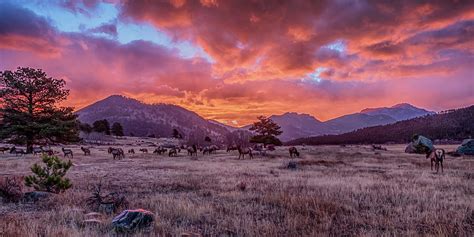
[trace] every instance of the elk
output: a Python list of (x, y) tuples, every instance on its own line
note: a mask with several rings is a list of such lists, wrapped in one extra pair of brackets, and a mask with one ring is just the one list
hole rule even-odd
[(237, 150), (238, 150), (237, 146), (233, 145), (229, 145), (228, 147), (227, 145), (227, 149), (226, 152)]
[(439, 171), (439, 167), (441, 166), (441, 169), (442, 173), (444, 172), (443, 163), (445, 156), (445, 150), (443, 149), (436, 149), (436, 148), (431, 151), (432, 152), (427, 153), (426, 159), (430, 158), (431, 166), (431, 170), (433, 170), (433, 163), (435, 166), (436, 173), (440, 172)]
[(115, 148), (109, 147), (108, 149), (108, 153), (113, 155), (113, 159), (115, 160), (116, 158), (119, 159), (126, 157), (124, 155), (124, 154), (123, 150), (120, 148)]
[(22, 149), (18, 148), (17, 149), (14, 145), (10, 150), (11, 155), (12, 154), (15, 154), (15, 156), (19, 154), (22, 155), (27, 153)]
[(295, 157), (299, 157), (299, 153), (296, 147), (290, 147), (289, 150), (290, 157), (293, 158), (293, 154)]
[(128, 152), (130, 154), (135, 154), (135, 153), (134, 149), (129, 149)]
[(40, 154), (40, 153), (44, 153), (43, 149), (41, 148), (43, 147), (34, 147), (32, 151), (33, 153), (33, 155)]
[(62, 148), (62, 152), (63, 150), (64, 157), (69, 157), (73, 158), (73, 153), (71, 149), (67, 149), (63, 147)]
[(203, 151), (203, 155), (207, 153), (210, 155), (212, 153), (218, 150), (218, 147), (215, 145), (210, 145), (212, 146), (208, 146), (204, 147), (202, 151)]
[(148, 150), (146, 148), (142, 148), (138, 150), (141, 151), (143, 153), (148, 153)]
[(91, 155), (90, 149), (88, 148), (82, 147), (81, 145), (81, 150), (84, 152), (84, 156)]
[(169, 151), (168, 155), (171, 157), (174, 156), (178, 156), (178, 150), (175, 148), (171, 148)]
[(196, 145), (192, 145), (192, 146), (187, 148), (188, 154), (188, 155), (193, 156), (193, 155), (197, 156), (197, 147)]
[(41, 147), (43, 153), (44, 153), (51, 156), (55, 153), (54, 152), (50, 147), (47, 148)]
[(239, 146), (237, 147), (239, 154), (239, 160), (242, 156), (242, 159), (245, 159), (245, 154), (248, 154), (251, 160), (252, 159), (253, 159), (252, 149), (250, 148), (243, 148), (242, 150), (241, 146)]
[(160, 155), (168, 151), (167, 150), (167, 149), (160, 146), (161, 147), (156, 148), (153, 152), (154, 154), (158, 154)]

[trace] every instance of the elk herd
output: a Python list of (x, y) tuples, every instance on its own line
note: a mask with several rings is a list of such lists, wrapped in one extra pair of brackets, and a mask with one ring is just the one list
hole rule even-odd
[[(166, 146), (157, 146), (152, 153), (156, 155), (167, 155), (170, 157), (178, 157), (183, 150), (188, 156), (197, 157), (200, 152), (203, 155), (213, 155), (223, 148), (216, 145), (203, 146), (193, 145), (188, 146), (184, 145), (179, 146), (173, 145), (168, 145)], [(267, 151), (274, 151), (275, 147), (272, 145), (263, 146), (262, 144), (258, 144), (251, 147), (238, 145), (230, 145), (225, 148), (227, 153), (237, 151), (239, 155), (237, 159), (245, 159), (246, 155), (249, 159), (253, 159), (255, 155), (267, 156)], [(107, 153), (111, 155), (113, 160), (119, 160), (125, 158), (125, 154), (124, 149), (117, 147), (108, 147)], [(39, 147), (35, 147), (31, 150), (33, 155), (42, 154), (52, 155), (61, 153), (42, 146)], [(21, 155), (27, 154), (26, 150), (14, 146), (10, 148), (6, 147), (0, 147), (0, 152), (5, 153), (7, 150), (10, 154)], [(61, 152), (65, 158), (74, 158), (74, 151), (70, 148), (62, 147)], [(299, 157), (299, 153), (295, 147), (289, 147), (289, 153), (290, 157)], [(80, 149), (83, 152), (84, 156), (91, 156), (91, 148), (81, 146)], [(148, 148), (140, 148), (137, 150), (143, 154), (148, 154), (149, 152)], [(135, 148), (131, 148), (126, 151), (130, 155), (135, 155)]]
[[(261, 144), (257, 144), (253, 146), (229, 145), (227, 147), (223, 148), (216, 145), (200, 146), (194, 144), (189, 146), (184, 145), (178, 146), (174, 145), (158, 146), (151, 152), (155, 155), (167, 155), (170, 157), (178, 157), (183, 150), (186, 155), (196, 160), (200, 152), (203, 156), (217, 154), (217, 151), (224, 150), (228, 153), (238, 151), (238, 160), (244, 159), (248, 156), (248, 159), (253, 159), (255, 155), (267, 156), (267, 152), (275, 150), (275, 146), (271, 145), (265, 146)], [(433, 149), (431, 152), (426, 154), (426, 158), (431, 160), (431, 169), (438, 172), (440, 168), (443, 173), (443, 160), (444, 162), (446, 152), (442, 149)], [(113, 160), (119, 160), (125, 158), (125, 154), (123, 149), (119, 147), (108, 147), (107, 153), (111, 155)], [(33, 147), (31, 153), (35, 156), (39, 154), (43, 154), (50, 155), (59, 154), (61, 153), (48, 147), (39, 146), (41, 147)], [(14, 147), (0, 147), (0, 151), (3, 155), (6, 152), (13, 154), (23, 156), (28, 152), (24, 149), (13, 146)], [(300, 153), (296, 147), (293, 146), (288, 148), (288, 153), (290, 158), (300, 158)], [(74, 158), (74, 154), (71, 148), (62, 147), (61, 152), (65, 158)], [(80, 149), (83, 152), (84, 156), (91, 156), (91, 148), (81, 146)], [(372, 145), (372, 150), (382, 150), (387, 151), (387, 149), (381, 146)], [(144, 154), (148, 154), (148, 148), (140, 148), (137, 150)], [(135, 148), (131, 148), (126, 151), (130, 155), (135, 155)]]

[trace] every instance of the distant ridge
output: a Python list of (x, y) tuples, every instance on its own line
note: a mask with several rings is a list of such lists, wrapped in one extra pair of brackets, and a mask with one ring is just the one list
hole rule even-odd
[[(340, 134), (356, 130), (362, 128), (390, 124), (400, 121), (435, 113), (406, 103), (401, 103), (391, 107), (369, 108), (360, 111), (362, 112), (345, 115), (323, 122), (308, 114), (301, 114), (292, 112), (288, 112), (280, 115), (273, 115), (269, 117), (282, 127), (283, 134), (278, 137), (283, 141), (287, 141), (299, 138), (323, 135)], [(251, 126), (249, 125), (242, 128), (248, 129)]]
[(126, 135), (143, 136), (172, 137), (172, 131), (175, 127), (179, 132), (188, 137), (193, 136), (199, 137), (208, 136), (219, 138), (223, 137), (229, 132), (225, 125), (219, 124), (215, 121), (211, 122), (203, 118), (196, 113), (176, 105), (166, 104), (146, 104), (135, 99), (129, 98), (119, 95), (113, 95), (96, 102), (77, 111), (78, 118), (81, 122), (92, 124), (95, 120), (107, 119), (109, 123), (118, 122), (122, 124)]
[(338, 135), (328, 135), (296, 139), (286, 143), (289, 145), (295, 145), (304, 144), (313, 145), (346, 144), (360, 144), (383, 143), (391, 142), (400, 143), (408, 143), (413, 134), (421, 134), (434, 140), (439, 139), (445, 139), (460, 140), (474, 136), (474, 105), (469, 107), (453, 110), (447, 112), (436, 114), (431, 114), (424, 116), (402, 121), (387, 125), (370, 127), (361, 129), (351, 132)]

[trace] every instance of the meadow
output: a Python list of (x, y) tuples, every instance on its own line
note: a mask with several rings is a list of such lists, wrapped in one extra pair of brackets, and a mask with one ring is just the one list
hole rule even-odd
[[(300, 158), (289, 158), (288, 147), (280, 147), (264, 156), (257, 156), (253, 159), (237, 160), (238, 152), (221, 150), (212, 155), (200, 155), (193, 160), (183, 151), (176, 157), (152, 154), (153, 147), (148, 147), (149, 153), (125, 154), (125, 159), (115, 161), (107, 151), (107, 146), (91, 146), (92, 156), (83, 156), (79, 146), (68, 146), (74, 150), (73, 166), (66, 176), (74, 182), (72, 188), (47, 200), (34, 203), (0, 203), (0, 236), (114, 236), (110, 223), (115, 214), (102, 214), (103, 225), (84, 226), (85, 214), (91, 211), (84, 203), (91, 194), (91, 187), (102, 181), (104, 190), (118, 192), (126, 197), (130, 209), (142, 208), (153, 212), (156, 219), (152, 227), (136, 235), (153, 236), (180, 236), (187, 232), (189, 236), (403, 236), (474, 236), (474, 157), (446, 157), (444, 173), (436, 173), (430, 170), (430, 165), (423, 155), (404, 154), (404, 145), (388, 145), (386, 151), (373, 150), (368, 146), (355, 146), (314, 146), (298, 147), (301, 154)], [(0, 153), (0, 177), (30, 175), (30, 165), (40, 161), (39, 156), (27, 155), (22, 157)], [(288, 169), (287, 163), (294, 160), (298, 164), (296, 169)], [(440, 148), (454, 150), (455, 146), (441, 144)], [(133, 146), (122, 145), (125, 152)], [(140, 147), (134, 146), (136, 153)]]

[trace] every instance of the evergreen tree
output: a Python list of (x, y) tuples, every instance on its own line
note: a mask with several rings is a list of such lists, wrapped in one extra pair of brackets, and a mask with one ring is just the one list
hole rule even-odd
[(101, 133), (105, 133), (107, 135), (111, 135), (109, 122), (105, 119), (102, 120), (98, 120), (93, 123), (93, 130), (96, 132)]
[(92, 126), (90, 124), (86, 123), (80, 123), (79, 121), (79, 130), (87, 134), (91, 133), (93, 130)]
[(71, 187), (72, 185), (69, 179), (65, 178), (66, 173), (72, 165), (72, 161), (64, 161), (56, 156), (51, 156), (43, 155), (42, 160), (45, 165), (43, 167), (35, 163), (31, 168), (33, 175), (27, 176), (25, 178), (25, 184), (26, 186), (35, 188), (35, 190), (55, 193), (59, 193), (64, 191)]
[(116, 122), (112, 124), (111, 133), (116, 136), (124, 136), (123, 128), (121, 124), (117, 122)]
[(250, 142), (257, 143), (263, 143), (265, 146), (269, 144), (279, 145), (283, 144), (281, 142), (276, 136), (282, 134), (281, 127), (270, 119), (264, 116), (259, 116), (258, 119), (259, 121), (255, 122), (250, 129), (251, 131), (255, 131), (257, 134), (250, 139)]
[(70, 90), (64, 89), (65, 81), (61, 79), (56, 79), (48, 76), (40, 69), (36, 69), (25, 67), (19, 67), (16, 71), (12, 72), (7, 70), (0, 73), (0, 115), (2, 122), (0, 129), (0, 139), (6, 139), (10, 142), (16, 144), (26, 144), (27, 148), (27, 152), (32, 152), (33, 144), (41, 144), (51, 142), (74, 142), (79, 140), (78, 133), (78, 127), (76, 121), (77, 116), (73, 112), (73, 108), (69, 107), (58, 107), (58, 103), (66, 100)]
[(180, 132), (175, 128), (173, 128), (173, 132), (172, 134), (173, 138), (181, 139), (183, 138)]

